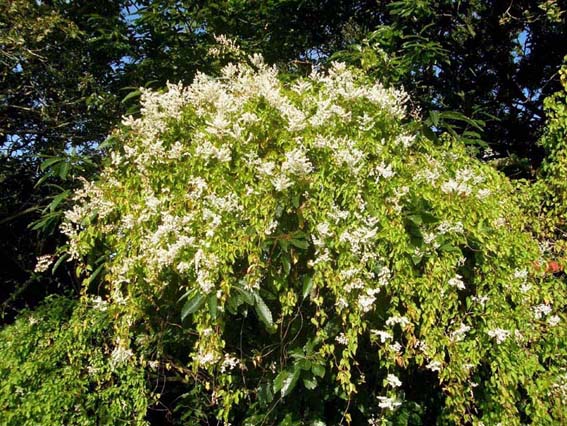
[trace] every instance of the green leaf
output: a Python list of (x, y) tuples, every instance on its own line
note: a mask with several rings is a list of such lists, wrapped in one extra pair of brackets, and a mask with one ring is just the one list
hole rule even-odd
[(190, 297), (187, 301), (183, 307), (181, 311), (181, 319), (182, 321), (189, 315), (195, 312), (205, 303), (206, 297), (201, 293), (197, 293)]
[(292, 245), (296, 247), (304, 250), (308, 248), (309, 245), (307, 241), (305, 240), (303, 240), (291, 239), (290, 242)]
[(51, 202), (48, 207), (51, 212), (55, 211), (58, 206), (70, 196), (71, 192), (70, 190), (65, 190), (65, 191), (55, 196)]
[(240, 287), (236, 286), (235, 289), (238, 291), (242, 298), (245, 303), (251, 306), (255, 305), (255, 298), (253, 293), (248, 290), (244, 289)]
[(283, 380), (281, 389), (281, 393), (282, 397), (289, 395), (296, 385), (300, 376), (300, 371), (302, 371), (298, 368), (295, 368), (291, 374), (290, 374)]
[(210, 315), (212, 319), (216, 319), (217, 317), (217, 297), (215, 293), (213, 293), (208, 296), (207, 301), (208, 306)]
[(268, 404), (272, 402), (273, 398), (272, 385), (271, 387), (269, 383), (264, 383), (258, 387), (258, 399), (259, 403), (263, 406), (267, 406)]
[(313, 287), (313, 280), (311, 276), (305, 276), (303, 280), (302, 299), (305, 300), (309, 295), (310, 294)]
[(88, 288), (94, 281), (103, 270), (105, 265), (106, 264), (102, 263), (96, 269), (86, 280), (85, 283), (85, 287)]
[(273, 320), (271, 312), (266, 304), (259, 294), (255, 293), (254, 295), (256, 303), (255, 304), (255, 309), (257, 314), (259, 318), (267, 327), (272, 328), (274, 324), (273, 325)]
[(127, 94), (121, 101), (122, 104), (126, 103), (129, 100), (133, 98), (139, 97), (141, 95), (141, 91), (138, 89), (139, 90), (135, 90)]
[(58, 173), (59, 177), (63, 180), (66, 180), (67, 178), (70, 167), (70, 163), (66, 161), (64, 162), (63, 162), (60, 168)]
[(281, 239), (281, 238), (277, 240), (278, 242), (278, 244), (283, 252), (288, 252), (289, 248), (289, 241), (284, 239)]
[(52, 268), (52, 274), (55, 274), (56, 271), (62, 263), (70, 257), (71, 256), (67, 253), (66, 253), (59, 257), (59, 258), (55, 263)]
[(289, 374), (290, 373), (286, 370), (281, 370), (275, 378), (273, 384), (273, 390), (274, 392), (278, 392), (282, 389), (284, 381), (287, 378)]
[(314, 375), (318, 377), (323, 378), (325, 374), (325, 369), (324, 365), (320, 364), (313, 364), (311, 370)]
[(64, 158), (62, 157), (51, 157), (53, 158), (49, 158), (43, 162), (42, 163), (40, 166), (40, 170), (43, 171), (44, 171), (51, 166), (56, 163), (64, 160)]
[(433, 126), (437, 127), (439, 124), (439, 112), (437, 111), (430, 111), (429, 114), (429, 120)]
[(423, 222), (421, 215), (417, 214), (413, 215), (410, 215), (406, 217), (415, 224), (417, 225), (421, 225)]
[(306, 389), (311, 390), (315, 389), (317, 386), (317, 380), (316, 378), (311, 376), (312, 377), (306, 377), (301, 380), (303, 380), (303, 384)]
[(291, 268), (291, 264), (289, 256), (287, 254), (283, 254), (281, 258), (285, 276), (288, 276), (290, 272)]
[(295, 194), (292, 198), (292, 202), (294, 207), (297, 208), (299, 207), (299, 200), (300, 202), (299, 194)]

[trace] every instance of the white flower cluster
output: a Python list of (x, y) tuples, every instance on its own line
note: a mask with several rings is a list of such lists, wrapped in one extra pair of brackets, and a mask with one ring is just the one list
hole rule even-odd
[(37, 262), (35, 267), (34, 272), (39, 273), (45, 272), (45, 271), (49, 269), (55, 258), (55, 256), (53, 255), (44, 255), (37, 258)]
[(111, 354), (111, 358), (110, 362), (113, 367), (117, 367), (126, 363), (132, 358), (134, 354), (131, 349), (125, 347), (121, 340), (118, 340), (114, 349)]
[(462, 279), (463, 278), (461, 275), (457, 274), (447, 282), (452, 287), (454, 287), (460, 290), (464, 290), (465, 289), (465, 285)]
[(454, 178), (449, 180), (445, 182), (441, 185), (441, 190), (446, 193), (453, 193), (466, 196), (471, 194), (474, 187), (483, 181), (483, 178), (470, 169), (468, 168), (464, 168), (457, 171)]
[(471, 329), (471, 327), (462, 323), (458, 326), (460, 327), (455, 330), (451, 332), (450, 337), (452, 341), (457, 342), (463, 340), (466, 335)]
[(374, 330), (374, 329), (370, 331), (371, 335), (377, 336), (380, 340), (381, 343), (385, 343), (388, 340), (394, 339), (393, 338), (392, 334), (386, 331), (380, 330)]
[(508, 330), (500, 328), (494, 328), (496, 329), (489, 330), (487, 333), (490, 337), (495, 339), (497, 344), (501, 344), (510, 336), (511, 332)]
[(535, 320), (536, 319), (541, 319), (546, 316), (552, 312), (552, 307), (548, 304), (542, 304), (535, 306), (532, 308)]
[(229, 371), (230, 371), (241, 365), (241, 363), (239, 359), (228, 354), (225, 354), (224, 359), (220, 368), (220, 371), (223, 373)]
[(388, 374), (386, 378), (386, 384), (394, 388), (400, 387), (402, 384), (402, 383), (396, 375), (392, 374)]
[(389, 397), (379, 396), (377, 398), (379, 402), (378, 405), (380, 408), (389, 410), (393, 410), (400, 406), (401, 406), (401, 401), (393, 397)]

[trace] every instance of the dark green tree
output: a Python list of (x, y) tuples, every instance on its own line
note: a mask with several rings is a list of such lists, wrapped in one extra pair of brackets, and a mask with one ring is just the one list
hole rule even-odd
[[(563, 57), (567, 52), (567, 45), (559, 41), (567, 38), (567, 3), (563, 1), (524, 1), (502, 2), (482, 0), (460, 1), (420, 1), (400, 0), (392, 2), (381, 1), (382, 23), (359, 44), (337, 57), (358, 63), (377, 76), (385, 75), (392, 83), (401, 84), (417, 99), (417, 104), (430, 119), (429, 123), (433, 129), (459, 130), (471, 144), (486, 141), (499, 157), (516, 157), (524, 160), (524, 164), (513, 162), (517, 167), (506, 170), (512, 175), (523, 174), (539, 164), (543, 152), (536, 146), (545, 118), (542, 100), (559, 89), (558, 71)], [(476, 120), (472, 122), (464, 117)]]
[[(38, 219), (47, 204), (55, 201), (52, 207), (64, 200), (65, 191), (82, 168), (85, 172), (87, 154), (101, 142), (121, 111), (121, 89), (124, 85), (125, 71), (124, 57), (131, 48), (126, 23), (121, 14), (122, 2), (109, 1), (47, 2), (17, 0), (0, 3), (0, 145), (2, 150), (0, 158), (0, 180), (3, 189), (0, 198), (0, 231), (3, 237), (0, 246), (0, 252), (7, 266), (1, 270), (3, 313), (11, 313), (9, 309), (32, 303), (57, 287), (70, 287), (69, 283), (62, 285), (59, 279), (39, 283), (33, 273), (36, 255), (52, 251), (56, 241), (29, 229), (30, 223)], [(56, 176), (40, 188), (35, 187), (42, 174), (39, 166), (43, 160), (42, 156), (59, 156), (50, 161), (53, 167), (50, 172)], [(52, 212), (44, 229), (52, 233), (57, 222), (57, 212)]]

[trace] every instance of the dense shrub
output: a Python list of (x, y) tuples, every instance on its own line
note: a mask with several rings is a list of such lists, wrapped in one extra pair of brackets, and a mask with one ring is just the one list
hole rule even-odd
[(116, 356), (112, 356), (111, 337), (111, 312), (101, 303), (77, 303), (68, 299), (60, 297), (49, 299), (35, 311), (23, 314), (13, 325), (3, 328), (0, 335), (0, 423), (7, 426), (40, 425), (122, 425), (143, 424), (150, 396), (147, 390), (144, 370), (135, 366), (120, 363)]
[(250, 65), (228, 66), (218, 80), (200, 74), (191, 86), (170, 85), (165, 93), (143, 92), (141, 119), (127, 118), (109, 141), (113, 149), (100, 180), (86, 183), (63, 227), (69, 238), (68, 255), (82, 262), (86, 313), (93, 300), (113, 314), (112, 347), (105, 352), (124, 368), (166, 372), (162, 403), (176, 409), (176, 418), (192, 425), (216, 418), (235, 424), (432, 424), (557, 424), (565, 420), (565, 368), (564, 285), (541, 266), (547, 262), (536, 240), (524, 230), (529, 221), (516, 203), (513, 185), (501, 174), (471, 158), (458, 142), (448, 138), (435, 143), (422, 136), (419, 123), (409, 118), (404, 106), (407, 96), (401, 91), (387, 89), (340, 65), (285, 86), (278, 81), (276, 71), (254, 56)]

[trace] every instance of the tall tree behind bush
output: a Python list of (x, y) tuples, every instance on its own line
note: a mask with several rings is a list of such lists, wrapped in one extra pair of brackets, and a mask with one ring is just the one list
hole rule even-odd
[[(526, 163), (514, 161), (515, 167), (507, 170), (512, 175), (530, 173), (529, 168), (538, 166), (543, 153), (537, 144), (545, 118), (543, 100), (560, 88), (557, 72), (567, 51), (567, 46), (558, 40), (565, 40), (567, 34), (566, 17), (567, 2), (561, 1), (525, 1), (503, 2), (476, 0), (466, 2), (401, 0), (393, 2), (382, 2), (383, 23), (362, 42), (340, 57), (356, 61), (378, 77), (384, 75), (392, 82), (403, 85), (430, 119), (429, 124), (432, 128), (465, 132), (465, 142), (476, 144), (483, 139), (502, 157), (517, 156)], [(477, 119), (476, 123), (465, 118)]]

